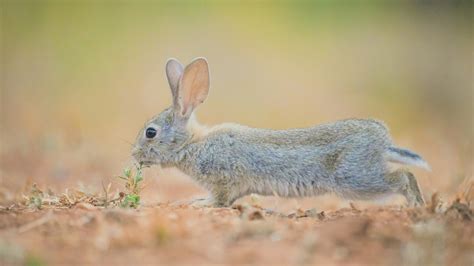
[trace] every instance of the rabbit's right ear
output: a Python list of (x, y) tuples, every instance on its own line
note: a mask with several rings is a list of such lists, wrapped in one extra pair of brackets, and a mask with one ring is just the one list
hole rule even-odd
[(178, 92), (179, 82), (183, 74), (184, 70), (183, 65), (177, 60), (173, 58), (172, 58), (167, 61), (166, 66), (166, 73), (169, 85), (172, 93), (173, 101), (173, 105), (177, 107), (178, 101)]
[(195, 58), (184, 70), (184, 72), (179, 82), (178, 91), (179, 96), (178, 99), (178, 108), (179, 114), (183, 117), (188, 118), (196, 108), (200, 104), (206, 99), (209, 91), (210, 84), (209, 69), (207, 61), (205, 58)]

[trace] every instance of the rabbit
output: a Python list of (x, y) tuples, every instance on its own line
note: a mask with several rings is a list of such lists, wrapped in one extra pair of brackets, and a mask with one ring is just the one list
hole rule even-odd
[(172, 96), (172, 105), (148, 121), (140, 131), (131, 154), (139, 164), (145, 167), (155, 165), (163, 167), (175, 167), (191, 177), (211, 194), (204, 202), (204, 206), (224, 207), (231, 206), (235, 200), (252, 193), (263, 195), (276, 195), (284, 197), (301, 197), (321, 195), (325, 193), (334, 193), (342, 198), (369, 200), (390, 194), (402, 194), (410, 206), (420, 206), (425, 203), (415, 176), (406, 169), (390, 170), (389, 162), (428, 168), (428, 164), (418, 155), (410, 150), (394, 146), (387, 128), (383, 122), (371, 119), (348, 119), (306, 128), (275, 130), (254, 128), (232, 123), (226, 123), (210, 127), (199, 124), (195, 117), (195, 110), (208, 96), (210, 85), (210, 77), (208, 64), (206, 58), (197, 58), (185, 67), (175, 59), (169, 59), (166, 65), (166, 73)]

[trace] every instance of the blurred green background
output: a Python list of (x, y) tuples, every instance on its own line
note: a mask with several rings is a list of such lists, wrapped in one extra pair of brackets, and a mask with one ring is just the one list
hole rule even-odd
[(402, 2), (384, 1), (362, 2), (258, 1), (168, 1), (3, 1), (1, 5), (1, 105), (0, 130), (1, 136), (0, 187), (19, 189), (29, 180), (62, 186), (82, 181), (100, 184), (101, 178), (114, 175), (129, 162), (130, 145), (146, 120), (170, 104), (171, 98), (164, 71), (164, 63), (172, 56), (186, 64), (195, 57), (202, 56), (208, 59), (211, 71), (211, 90), (209, 98), (198, 110), (199, 120), (206, 125), (232, 121), (256, 127), (277, 128), (303, 127), (349, 117), (371, 117), (384, 120), (390, 127), (396, 144), (415, 150), (424, 156), (434, 169), (431, 173), (417, 171), (427, 192), (440, 191), (455, 192), (463, 181), (472, 177), (473, 102), (472, 57), (472, 5), (470, 1), (453, 1), (449, 3), (424, 1)]

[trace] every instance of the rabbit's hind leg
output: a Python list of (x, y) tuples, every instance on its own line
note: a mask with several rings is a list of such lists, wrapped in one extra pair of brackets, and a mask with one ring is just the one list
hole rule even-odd
[(387, 174), (386, 174), (385, 178), (389, 183), (393, 192), (401, 194), (405, 196), (410, 207), (423, 206), (425, 203), (420, 189), (417, 181), (414, 175), (406, 169), (399, 169), (395, 171)]

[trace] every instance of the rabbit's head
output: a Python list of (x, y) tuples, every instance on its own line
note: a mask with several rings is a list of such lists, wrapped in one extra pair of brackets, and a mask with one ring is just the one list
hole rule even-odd
[(178, 151), (184, 147), (193, 136), (188, 126), (192, 118), (193, 112), (206, 98), (208, 94), (210, 82), (208, 65), (206, 59), (202, 58), (197, 58), (184, 68), (177, 60), (173, 59), (168, 60), (166, 67), (166, 72), (173, 99), (173, 105), (166, 109), (146, 123), (144, 127), (139, 133), (135, 144), (132, 153), (135, 159), (142, 165), (149, 166), (155, 164), (165, 164), (170, 162), (174, 158)]

